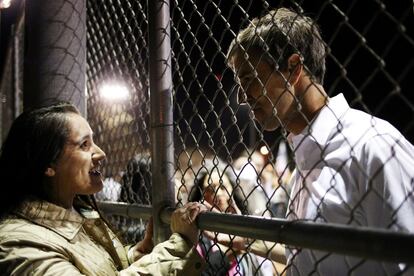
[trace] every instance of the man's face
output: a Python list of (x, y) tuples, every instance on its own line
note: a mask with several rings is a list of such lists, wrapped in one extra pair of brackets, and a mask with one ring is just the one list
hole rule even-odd
[(295, 104), (295, 99), (293, 95), (293, 88), (288, 88), (286, 80), (288, 73), (275, 70), (264, 58), (259, 58), (255, 55), (251, 55), (247, 58), (241, 53), (236, 53), (233, 60), (233, 67), (236, 74), (238, 83), (240, 84), (239, 99), (239, 103), (248, 103), (254, 114), (255, 120), (262, 126), (264, 130), (274, 130), (281, 126), (287, 127), (294, 112)]
[(95, 193), (101, 190), (103, 186), (100, 169), (100, 161), (105, 160), (105, 153), (94, 143), (90, 126), (84, 118), (76, 114), (69, 114), (67, 115), (70, 132), (69, 138), (64, 148), (61, 156), (53, 166), (55, 172), (51, 179), (52, 183), (55, 188), (53, 197), (60, 199), (65, 199), (70, 198), (77, 194), (88, 195)]

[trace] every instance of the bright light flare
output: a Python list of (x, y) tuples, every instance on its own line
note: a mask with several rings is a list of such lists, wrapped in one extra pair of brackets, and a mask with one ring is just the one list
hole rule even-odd
[(268, 155), (269, 153), (269, 151), (267, 147), (266, 146), (262, 146), (260, 149), (260, 153), (263, 155)]
[(121, 101), (126, 100), (129, 96), (129, 92), (126, 86), (122, 84), (118, 83), (109, 83), (102, 85), (102, 86), (100, 90), (101, 96), (105, 99), (111, 101)]
[(11, 4), (12, 0), (0, 0), (0, 9), (2, 9), (9, 8)]

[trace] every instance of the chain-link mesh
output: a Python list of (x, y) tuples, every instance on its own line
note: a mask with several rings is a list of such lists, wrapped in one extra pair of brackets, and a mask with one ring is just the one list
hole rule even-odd
[(24, 45), (24, 32), (22, 15), (19, 15), (11, 28), (11, 36), (8, 42), (7, 52), (4, 57), (1, 79), (0, 96), (0, 121), (1, 127), (0, 138), (2, 142), (5, 139), (12, 122), (21, 112), (23, 108), (23, 75)]
[(23, 6), (25, 11), (25, 36), (26, 40), (25, 55), (24, 90), (28, 91), (24, 95), (24, 108), (27, 109), (53, 103), (57, 101), (70, 101), (77, 107), (82, 114), (86, 113), (85, 89), (86, 51), (86, 2), (77, 0), (45, 1), (25, 1)]
[[(384, 169), (373, 165), (377, 171), (371, 172), (362, 165), (348, 164), (359, 155), (361, 140), (368, 139), (370, 129), (364, 129), (351, 140), (338, 117), (333, 123), (337, 140), (343, 141), (342, 148), (348, 157), (332, 161), (329, 152), (335, 154), (329, 144), (309, 145), (309, 136), (319, 142), (310, 131), (292, 145), (297, 159), (292, 161), (287, 135), (289, 121), (285, 121), (281, 132), (263, 133), (263, 127), (254, 124), (252, 110), (265, 107), (265, 100), (275, 103), (274, 117), (283, 120), (283, 108), (271, 97), (268, 84), (259, 65), (250, 59), (244, 61), (252, 76), (250, 80), (242, 77), (243, 65), (235, 69), (240, 79), (241, 89), (228, 65), (226, 56), (230, 44), (240, 30), (249, 25), (252, 19), (283, 5), (299, 12), (296, 21), (309, 14), (321, 27), (328, 51), (326, 55), (327, 71), (324, 84), (327, 94), (333, 96), (342, 93), (352, 106), (388, 120), (400, 130), (410, 141), (414, 141), (412, 124), (413, 104), (408, 84), (414, 62), (409, 54), (403, 63), (395, 62), (413, 49), (413, 20), (412, 1), (396, 4), (383, 1), (351, 1), (346, 3), (338, 1), (320, 1), (309, 3), (250, 1), (241, 2), (205, 1), (174, 1), (172, 9), (173, 65), (175, 108), (178, 191), (178, 200), (183, 203), (188, 199), (207, 201), (227, 213), (237, 213), (284, 218), (287, 212), (289, 218), (380, 227), (403, 231), (412, 231), (413, 218), (402, 218), (413, 209), (413, 177), (409, 174), (405, 177), (403, 187), (406, 191), (397, 195), (390, 210), (384, 210), (380, 216), (388, 213), (392, 218), (385, 224), (362, 221), (378, 215), (360, 213), (371, 204), (389, 204), (388, 192), (382, 193), (374, 186), (350, 200), (354, 191), (340, 181), (356, 182), (354, 176), (359, 175), (361, 183), (375, 183)], [(220, 244), (218, 236), (208, 238), (203, 235), (202, 251), (214, 272), (232, 269), (215, 260), (217, 253), (236, 256), (237, 269), (248, 275), (255, 273), (282, 273), (285, 269), (284, 264), (262, 260), (261, 256), (270, 256), (273, 250), (250, 244), (256, 254), (235, 251)], [(303, 250), (294, 248), (287, 269), (296, 274), (326, 273), (323, 266), (337, 262), (337, 269), (344, 273), (359, 273), (371, 265), (370, 261), (350, 259), (343, 261), (334, 254)], [(400, 139), (375, 138), (371, 141), (378, 147), (388, 146), (394, 149)], [(237, 92), (248, 93), (250, 107), (236, 104)], [(288, 181), (296, 164), (299, 168), (293, 178), (297, 182), (294, 192)], [(259, 50), (272, 53), (271, 38), (263, 37), (266, 47)], [(379, 272), (393, 274), (388, 265), (379, 265)], [(240, 52), (252, 56), (253, 50), (249, 52), (250, 39)], [(307, 107), (298, 105), (300, 116), (307, 117)], [(251, 31), (258, 37), (264, 26)], [(330, 135), (332, 130), (322, 128), (324, 135)], [(332, 167), (331, 171), (323, 178), (326, 167)], [(263, 61), (269, 57), (265, 54), (258, 54)], [(232, 198), (236, 202), (232, 205), (225, 201)], [(328, 184), (317, 186), (318, 181), (324, 181)], [(392, 157), (385, 157), (384, 167)], [(261, 110), (254, 112), (260, 118)], [(349, 172), (352, 177), (341, 176)], [(337, 203), (337, 207), (325, 207)], [(394, 174), (385, 169), (383, 173)], [(343, 188), (349, 190), (344, 196)], [(316, 201), (312, 204), (303, 200)], [(346, 166), (352, 166), (347, 172)], [(289, 35), (290, 29), (284, 31)]]
[[(106, 177), (103, 191), (96, 196), (98, 200), (118, 201), (148, 205), (151, 201), (150, 176), (151, 159), (149, 155), (150, 143), (149, 114), (150, 110), (148, 80), (148, 52), (147, 31), (148, 25), (146, 5), (138, 1), (131, 1), (124, 3), (120, 1), (88, 1), (87, 39), (88, 55), (88, 84), (88, 118), (92, 128), (95, 132), (97, 144), (101, 145), (108, 157), (104, 173)], [(128, 241), (134, 241), (140, 238), (145, 225), (140, 221), (117, 217), (113, 220), (121, 229)]]
[[(412, 0), (390, 1), (371, 0), (365, 1), (269, 1), (171, 0), (171, 39), (173, 76), (176, 172), (176, 205), (194, 200), (212, 204), (223, 213), (254, 215), (265, 218), (287, 218), (294, 221), (306, 219), (311, 221), (375, 227), (401, 232), (413, 233), (414, 180), (411, 172), (413, 151), (408, 142), (414, 142), (414, 107), (409, 85), (413, 75), (414, 21)], [(148, 22), (146, 1), (87, 1), (87, 60), (88, 118), (98, 143), (108, 156), (104, 174), (106, 178), (104, 190), (95, 196), (100, 200), (151, 205), (151, 183), (149, 75)], [(253, 28), (254, 37), (264, 42), (260, 54), (249, 52), (249, 46), (238, 40), (235, 44), (244, 60), (241, 65), (227, 57), (231, 43), (240, 31), (252, 24), (252, 20), (282, 6), (293, 9), (298, 13), (284, 32), (289, 37), (295, 24), (308, 16), (320, 25), (326, 48), (326, 72), (323, 87), (332, 98), (317, 120), (309, 120), (305, 97), (296, 97), (295, 112), (307, 122), (301, 134), (288, 139), (288, 132), (295, 132), (289, 124), (295, 120), (283, 118), (283, 106), (273, 102), (272, 117), (261, 120), (263, 125), (276, 121), (283, 126), (277, 131), (267, 132), (254, 119), (260, 120), (260, 100), (248, 98), (254, 91), (265, 101), (274, 101), (268, 79), (264, 79), (262, 64), (252, 57), (258, 57), (272, 66), (271, 74), (285, 73), (284, 77), (291, 81), (295, 70), (287, 74), (282, 57), (273, 55), (271, 43), (260, 35), (263, 29)], [(215, 233), (205, 232), (200, 238), (198, 250), (208, 263), (206, 274), (272, 275), (289, 272), (299, 275), (320, 274), (363, 274), (373, 267), (380, 275), (412, 274), (409, 266), (384, 263), (379, 265), (368, 259), (343, 258), (332, 252), (311, 251), (305, 248), (287, 248), (290, 258), (287, 263), (278, 255), (280, 248), (274, 244)], [(82, 25), (75, 20), (65, 21), (65, 9), (83, 17), (82, 2), (67, 2), (54, 6), (57, 14), (49, 13), (65, 45), (52, 44), (56, 56), (73, 57), (69, 67), (64, 58), (56, 63), (59, 68), (43, 66), (59, 79), (57, 94), (82, 92), (82, 63), (74, 60), (82, 55), (82, 47), (72, 41), (82, 41)], [(3, 138), (12, 120), (21, 110), (23, 31), (19, 28), (4, 65), (1, 86), (1, 117)], [(110, 217), (128, 242), (141, 239), (146, 221), (122, 217)], [(351, 111), (345, 115), (339, 111), (344, 102), (336, 97), (341, 92), (350, 106), (387, 120), (399, 130), (408, 140), (382, 121)], [(307, 53), (294, 46), (293, 50), (304, 64), (303, 69), (315, 75), (307, 61)], [(241, 74), (243, 66), (250, 70), (251, 80), (246, 80)], [(366, 128), (352, 129), (349, 124), (365, 123)], [(63, 38), (66, 31), (72, 34), (72, 39)], [(311, 78), (311, 85), (318, 84), (318, 79)], [(57, 96), (50, 88), (47, 96)], [(50, 87), (48, 79), (44, 78), (45, 87)], [(245, 99), (250, 105), (238, 104)], [(229, 68), (229, 61), (235, 68), (235, 72)], [(271, 20), (278, 24), (276, 15)], [(324, 270), (331, 265), (333, 271)], [(281, 51), (288, 51), (286, 44)]]
[[(175, 1), (171, 0), (171, 37), (173, 77), (176, 172), (176, 201), (179, 206), (190, 200), (197, 200), (215, 205), (221, 212), (281, 218), (300, 219), (323, 222), (338, 222), (355, 226), (371, 226), (411, 232), (414, 222), (409, 212), (413, 209), (413, 180), (408, 172), (395, 202), (390, 204), (387, 197), (396, 191), (372, 187), (378, 177), (388, 174), (393, 175), (402, 163), (394, 153), (405, 154), (398, 147), (411, 147), (401, 138), (396, 139), (372, 136), (372, 129), (380, 134), (377, 120), (371, 120), (369, 129), (364, 129), (348, 138), (344, 118), (334, 113), (333, 129), (325, 129), (326, 139), (336, 137), (327, 144), (308, 144), (317, 139), (314, 133), (305, 131), (300, 139), (288, 142), (289, 121), (282, 121), (280, 107), (270, 113), (284, 125), (279, 131), (266, 132), (253, 119), (257, 102), (248, 101), (251, 106), (238, 104), (237, 97), (240, 101), (253, 85), (260, 87), (260, 97), (272, 101), (271, 96), (266, 94), (268, 80), (260, 79), (261, 69), (249, 59), (245, 61), (253, 76), (249, 84), (243, 83), (243, 78), (229, 68), (227, 56), (230, 44), (240, 30), (250, 25), (253, 19), (281, 6), (288, 7), (298, 12), (297, 21), (309, 15), (321, 26), (322, 36), (327, 48), (326, 59), (327, 71), (323, 86), (327, 94), (333, 97), (341, 92), (352, 106), (389, 121), (407, 137), (410, 142), (414, 141), (412, 122), (414, 111), (408, 85), (412, 76), (414, 60), (409, 53), (413, 50), (413, 3), (407, 0), (396, 3), (389, 1), (278, 1)], [(147, 6), (141, 1), (88, 1), (88, 118), (95, 132), (97, 144), (101, 145), (108, 157), (105, 169), (105, 187), (98, 199), (133, 203), (150, 204), (150, 150), (148, 52), (148, 29)], [(321, 267), (340, 259), (336, 254), (292, 248), (288, 266), (283, 259), (273, 257), (278, 249), (273, 243), (235, 238), (207, 232), (200, 237), (199, 251), (209, 263), (207, 274), (216, 275), (228, 273), (247, 275), (268, 275), (284, 273), (288, 269), (295, 274), (304, 275), (321, 272)], [(372, 168), (361, 162), (352, 162), (362, 153), (369, 159), (370, 150), (358, 146), (371, 134), (369, 145), (383, 149), (387, 156)], [(142, 222), (115, 217), (116, 222), (132, 241), (144, 228)], [(346, 258), (339, 270), (344, 274), (363, 271), (372, 261)], [(364, 213), (371, 203), (382, 209), (375, 216), (380, 217), (391, 210), (391, 222), (387, 225), (371, 223), (371, 216)], [(377, 267), (379, 273), (399, 274), (385, 263)], [(295, 110), (303, 118), (308, 119), (307, 105), (296, 105)], [(263, 48), (262, 60), (268, 60), (271, 47)], [(345, 183), (367, 183), (364, 187), (340, 185), (341, 181)], [(304, 206), (311, 204), (314, 211), (311, 215), (304, 213)], [(342, 159), (335, 157), (336, 152), (331, 147), (342, 149)], [(322, 174), (326, 185), (314, 185)], [(305, 58), (304, 70), (313, 70), (306, 62), (306, 54), (299, 51)], [(279, 57), (272, 57), (269, 63), (278, 61)], [(287, 68), (274, 66), (281, 72)], [(408, 153), (407, 164), (413, 161)], [(289, 179), (296, 181), (296, 185), (289, 184)], [(339, 216), (334, 220), (329, 212)], [(354, 202), (347, 201), (356, 194)], [(116, 94), (105, 94), (109, 90)], [(301, 104), (302, 98), (295, 98)]]

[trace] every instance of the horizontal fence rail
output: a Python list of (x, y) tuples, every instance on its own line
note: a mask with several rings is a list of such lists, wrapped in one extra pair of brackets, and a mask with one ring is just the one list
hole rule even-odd
[[(198, 215), (197, 224), (200, 229), (240, 236), (261, 240), (276, 242), (288, 245), (324, 251), (382, 261), (414, 264), (414, 256), (411, 251), (414, 246), (414, 235), (373, 228), (349, 226), (337, 224), (318, 223), (306, 221), (294, 221), (272, 218), (266, 219), (262, 217), (222, 214), (209, 212)], [(104, 202), (100, 202), (99, 205), (105, 213), (127, 216), (133, 218), (150, 218), (152, 207), (141, 205)], [(171, 215), (174, 210), (173, 208), (165, 208), (160, 215), (161, 221), (167, 224), (171, 222)]]
[(147, 219), (151, 217), (152, 215), (152, 206), (143, 205), (139, 204), (133, 204), (114, 202), (105, 201), (105, 202), (102, 201), (97, 203), (99, 207), (104, 213), (112, 215), (118, 215), (137, 219), (141, 218), (143, 219)]

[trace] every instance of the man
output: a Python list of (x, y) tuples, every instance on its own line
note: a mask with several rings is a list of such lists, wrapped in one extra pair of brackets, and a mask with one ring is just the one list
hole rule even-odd
[[(310, 18), (286, 9), (282, 8), (270, 12), (261, 18), (255, 19), (244, 29), (240, 32), (230, 46), (228, 57), (229, 66), (234, 70), (240, 87), (239, 94), (239, 102), (249, 104), (256, 120), (264, 130), (274, 130), (280, 127), (291, 134), (287, 137), (294, 151), (297, 168), (292, 178), (292, 190), (286, 218), (293, 220), (302, 219), (314, 221), (383, 228), (395, 231), (414, 233), (414, 147), (402, 136), (400, 132), (387, 122), (360, 111), (350, 108), (342, 94), (329, 98), (324, 90), (323, 81), (325, 70), (326, 45), (322, 39), (317, 26)], [(288, 262), (288, 273), (295, 275), (308, 275), (314, 273), (321, 275), (347, 275), (351, 272), (355, 275), (393, 275), (407, 268), (401, 264), (382, 263), (318, 251), (290, 249), (286, 251)]]

